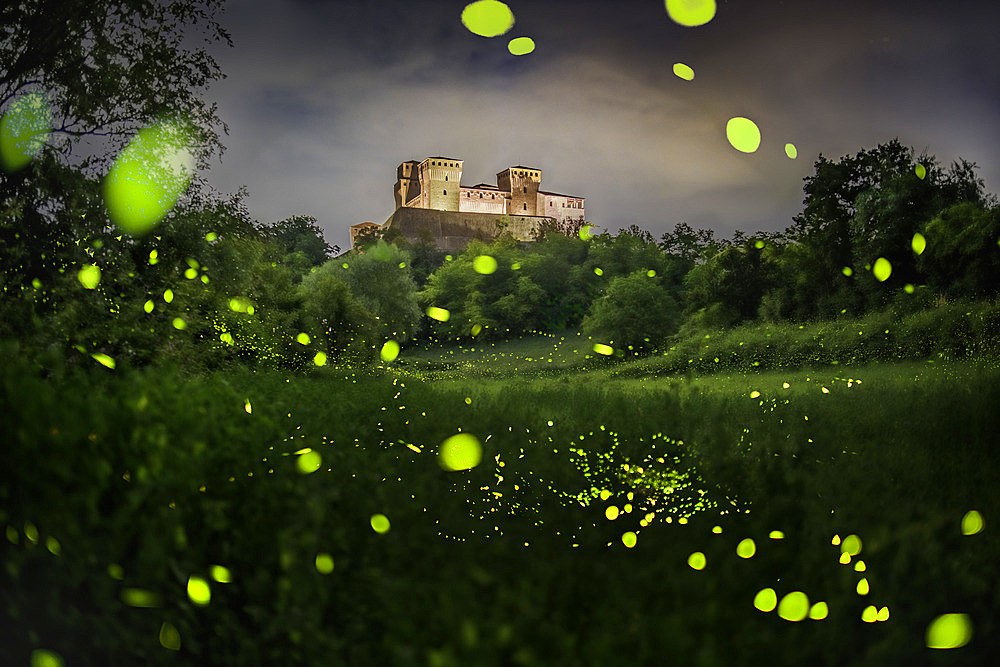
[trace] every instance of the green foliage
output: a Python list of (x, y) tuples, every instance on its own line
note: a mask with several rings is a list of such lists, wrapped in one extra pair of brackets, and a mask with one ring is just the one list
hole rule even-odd
[(590, 311), (583, 321), (583, 332), (597, 340), (610, 342), (614, 347), (641, 350), (658, 346), (676, 331), (680, 321), (679, 309), (673, 298), (662, 286), (659, 278), (649, 276), (646, 271), (639, 270), (625, 276), (618, 276), (612, 279), (604, 295), (595, 301)]
[(284, 251), (286, 255), (301, 254), (300, 262), (303, 266), (303, 272), (311, 267), (319, 265), (328, 260), (331, 256), (339, 253), (339, 246), (331, 247), (325, 240), (322, 229), (317, 225), (316, 217), (299, 215), (283, 220), (263, 228), (262, 233), (276, 242)]
[[(112, 136), (113, 149), (121, 147), (133, 133), (168, 114), (185, 119), (198, 127), (197, 147), (203, 164), (211, 153), (222, 149), (216, 108), (199, 94), (206, 86), (223, 76), (213, 57), (203, 48), (186, 46), (197, 42), (231, 44), (229, 36), (215, 19), (222, 0), (185, 0), (163, 3), (140, 0), (71, 0), (59, 3), (58, 12), (44, 0), (29, 0), (5, 6), (0, 15), (0, 112), (17, 96), (31, 90), (40, 90), (46, 96), (57, 120), (53, 132), (63, 140), (52, 144), (57, 151), (66, 152), (84, 135)], [(15, 178), (0, 174), (0, 201), (4, 200)]]
[(755, 248), (751, 241), (742, 246), (728, 246), (702, 264), (694, 265), (684, 279), (687, 311), (692, 312), (718, 304), (717, 309), (729, 314), (730, 321), (719, 322), (724, 326), (751, 319), (757, 315), (762, 296), (768, 285), (767, 277), (761, 250)]
[(306, 275), (298, 289), (307, 331), (323, 342), (321, 351), (336, 358), (355, 361), (373, 359), (376, 342), (380, 343), (380, 329), (374, 315), (355, 298), (344, 279), (344, 271), (341, 265), (331, 260)]
[[(1, 476), (0, 597), (11, 633), (3, 655), (22, 665), (34, 649), (52, 650), (79, 663), (208, 664), (499, 664), (615, 663), (627, 647), (639, 647), (638, 659), (678, 661), (698, 653), (702, 664), (824, 663), (836, 646), (853, 645), (866, 664), (921, 661), (925, 624), (942, 612), (942, 578), (974, 624), (975, 638), (962, 655), (971, 663), (984, 661), (998, 649), (991, 583), (1000, 575), (990, 523), (980, 536), (961, 536), (959, 521), (969, 506), (996, 517), (994, 438), (999, 385), (996, 366), (982, 362), (852, 368), (853, 385), (836, 369), (644, 383), (587, 376), (571, 379), (423, 383), (407, 376), (302, 376), (238, 369), (192, 377), (167, 368), (117, 372), (63, 369), (46, 379), (16, 348), (4, 344), (0, 364), (0, 409), (6, 416), (6, 470)], [(862, 625), (854, 571), (839, 564), (832, 534), (862, 536), (874, 603), (890, 605), (896, 624)], [(752, 609), (754, 594), (766, 585), (828, 602), (830, 619), (793, 626)], [(483, 463), (468, 472), (447, 473), (436, 463), (437, 446), (461, 427), (484, 443)], [(204, 607), (191, 604), (185, 587), (191, 576), (208, 578), (212, 601)], [(307, 446), (321, 455), (322, 467), (310, 474), (299, 473), (296, 452)], [(158, 607), (134, 608), (121, 601), (126, 588), (150, 591)], [(627, 618), (627, 625), (594, 622), (582, 609), (599, 598), (602, 618)], [(164, 621), (178, 630), (180, 654), (160, 646)], [(749, 535), (757, 540), (757, 554), (746, 561), (735, 556), (736, 543)], [(382, 536), (370, 528), (371, 515), (386, 514), (392, 529)], [(697, 573), (685, 564), (692, 550), (705, 553), (707, 568)], [(315, 568), (317, 554), (330, 553), (335, 567), (325, 575)], [(209, 578), (216, 563), (231, 571), (231, 584)], [(621, 546), (626, 529), (639, 533), (634, 550)], [(606, 506), (635, 508), (609, 522)], [(640, 529), (638, 520), (655, 509), (653, 523)], [(786, 533), (783, 542), (765, 539), (776, 528)], [(58, 557), (46, 547), (52, 538), (61, 545)]]
[(382, 326), (370, 333), (374, 337), (383, 336), (404, 343), (410, 340), (420, 327), (422, 315), (416, 296), (417, 290), (410, 267), (411, 255), (408, 251), (380, 240), (376, 245), (369, 246), (364, 253), (355, 253), (338, 260), (330, 260), (328, 272), (337, 273), (347, 285), (360, 305), (376, 316)]
[(942, 210), (921, 229), (927, 240), (927, 248), (917, 259), (917, 265), (928, 277), (928, 283), (941, 293), (953, 297), (961, 296), (982, 298), (995, 294), (1000, 287), (1000, 207), (996, 206), (987, 210), (971, 202), (965, 202)]

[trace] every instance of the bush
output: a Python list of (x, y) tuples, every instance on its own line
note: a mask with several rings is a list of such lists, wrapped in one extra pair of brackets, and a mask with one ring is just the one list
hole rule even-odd
[(614, 277), (604, 295), (592, 304), (590, 311), (583, 321), (583, 330), (586, 335), (611, 343), (618, 348), (650, 349), (661, 344), (676, 331), (680, 322), (679, 308), (673, 298), (660, 284), (659, 277), (649, 277), (646, 271), (640, 270), (627, 275)]

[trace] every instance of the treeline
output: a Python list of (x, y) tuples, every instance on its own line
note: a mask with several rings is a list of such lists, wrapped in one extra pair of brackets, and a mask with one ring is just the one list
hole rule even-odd
[(821, 156), (814, 174), (806, 179), (804, 209), (786, 230), (721, 238), (681, 222), (658, 239), (637, 226), (583, 238), (549, 230), (529, 245), (504, 235), (492, 242), (474, 242), (454, 257), (435, 247), (432, 240), (383, 239), (335, 259), (314, 218), (299, 216), (268, 225), (252, 220), (239, 194), (227, 198), (195, 186), (149, 236), (126, 235), (107, 220), (99, 181), (44, 155), (31, 163), (8, 190), (0, 223), (0, 335), (52, 361), (137, 365), (171, 360), (198, 369), (233, 363), (302, 369), (328, 363), (359, 365), (374, 362), (389, 339), (404, 345), (418, 335), (438, 340), (477, 336), (494, 338), (577, 327), (607, 346), (599, 352), (661, 350), (672, 341), (749, 322), (816, 321), (886, 310), (907, 314), (956, 298), (991, 299), (1000, 285), (1000, 209), (969, 163), (960, 161), (946, 168), (894, 141), (833, 162)]
[[(961, 159), (944, 169), (933, 156), (920, 155), (896, 140), (836, 161), (820, 156), (813, 174), (805, 179), (804, 209), (783, 232), (735, 233), (731, 239), (717, 239), (711, 230), (697, 230), (682, 222), (658, 239), (636, 226), (584, 240), (551, 234), (530, 247), (502, 238), (491, 244), (471, 244), (463, 253), (430, 274), (420, 297), (425, 305), (448, 309), (449, 320), (432, 327), (447, 336), (494, 335), (582, 326), (585, 332), (618, 348), (641, 350), (662, 346), (675, 335), (722, 329), (748, 322), (813, 321), (860, 315), (889, 308), (903, 315), (959, 298), (984, 299), (995, 296), (1000, 284), (1000, 208), (976, 174), (975, 165)], [(497, 271), (487, 275), (477, 273), (472, 263), (482, 254), (497, 259)]]

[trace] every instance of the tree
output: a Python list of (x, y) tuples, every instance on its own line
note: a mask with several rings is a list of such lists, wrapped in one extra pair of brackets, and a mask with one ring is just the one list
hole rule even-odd
[(639, 270), (624, 276), (616, 276), (610, 283), (604, 295), (593, 303), (589, 312), (583, 321), (583, 332), (601, 342), (610, 342), (617, 348), (649, 349), (663, 342), (678, 329), (680, 321), (680, 312), (676, 302), (667, 290), (663, 288), (658, 277), (650, 277), (645, 271)]
[(721, 250), (725, 246), (725, 241), (715, 239), (714, 230), (694, 229), (686, 222), (676, 223), (673, 231), (664, 233), (661, 237), (659, 245), (665, 254), (675, 257), (692, 266), (696, 263), (703, 262)]
[(976, 175), (974, 164), (960, 160), (947, 170), (941, 169), (933, 156), (923, 155), (916, 157), (913, 150), (894, 140), (833, 162), (821, 155), (815, 165), (815, 173), (805, 178), (803, 209), (786, 231), (789, 238), (801, 244), (809, 259), (801, 265), (808, 273), (808, 281), (820, 287), (808, 314), (831, 314), (854, 304), (870, 307), (886, 299), (886, 290), (878, 283), (858, 279), (846, 281), (839, 279), (845, 266), (857, 274), (860, 266), (873, 264), (879, 257), (886, 257), (894, 267), (890, 285), (918, 280), (909, 243), (918, 226), (943, 208), (962, 201), (984, 202), (983, 183)]
[(364, 253), (353, 253), (343, 262), (332, 260), (328, 263), (340, 267), (339, 274), (360, 304), (377, 318), (384, 328), (381, 334), (403, 344), (411, 339), (419, 327), (422, 315), (416, 296), (417, 288), (409, 267), (411, 257), (408, 252), (396, 246), (380, 240), (375, 246), (369, 246)]
[(917, 260), (917, 265), (927, 276), (928, 283), (940, 293), (952, 297), (964, 296), (984, 298), (997, 293), (1000, 280), (1000, 205), (987, 210), (971, 202), (964, 202), (943, 210), (923, 227), (922, 232), (926, 239), (926, 248)]
[(761, 251), (754, 240), (748, 239), (743, 246), (729, 246), (704, 263), (694, 267), (685, 278), (686, 311), (690, 314), (702, 309), (715, 308), (714, 312), (726, 315), (711, 324), (719, 326), (726, 326), (755, 318), (763, 295), (768, 287), (767, 274)]
[[(65, 139), (53, 147), (65, 155), (84, 136), (109, 137), (113, 152), (138, 130), (165, 116), (185, 120), (197, 128), (195, 151), (203, 167), (212, 153), (222, 150), (218, 127), (226, 128), (216, 115), (216, 105), (206, 102), (199, 93), (212, 82), (225, 76), (205, 48), (190, 49), (182, 45), (185, 39), (200, 33), (206, 43), (223, 42), (231, 46), (230, 36), (214, 18), (224, 0), (24, 0), (4, 4), (0, 12), (0, 110), (5, 110), (19, 96), (35, 91), (44, 95), (52, 111), (52, 133)], [(0, 178), (0, 193), (5, 194), (13, 179), (8, 175)]]
[(373, 331), (377, 325), (375, 318), (353, 295), (343, 277), (342, 265), (330, 260), (305, 276), (296, 291), (301, 299), (306, 328), (313, 334), (313, 343), (318, 342), (331, 357), (342, 359), (362, 359), (371, 357), (374, 341)]
[(286, 255), (297, 253), (302, 253), (307, 268), (319, 265), (328, 260), (331, 256), (339, 253), (339, 246), (330, 246), (326, 241), (322, 230), (318, 225), (315, 217), (299, 215), (291, 217), (264, 228), (263, 233), (274, 241), (284, 249)]

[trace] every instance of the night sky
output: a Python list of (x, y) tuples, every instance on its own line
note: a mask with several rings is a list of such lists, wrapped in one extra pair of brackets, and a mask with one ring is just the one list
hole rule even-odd
[[(1000, 5), (980, 1), (834, 2), (823, 0), (719, 2), (715, 20), (690, 29), (671, 22), (661, 0), (508, 2), (517, 22), (509, 33), (490, 39), (471, 34), (459, 20), (466, 2), (274, 0), (232, 0), (220, 19), (233, 36), (235, 48), (213, 52), (228, 77), (208, 90), (230, 128), (226, 152), (207, 175), (213, 186), (228, 192), (246, 184), (252, 215), (266, 223), (295, 215), (315, 215), (331, 243), (349, 246), (348, 226), (363, 221), (383, 222), (392, 212), (395, 168), (401, 161), (441, 155), (466, 160), (462, 184), (495, 183), (495, 173), (518, 163), (543, 169), (543, 190), (587, 197), (587, 219), (613, 232), (634, 223), (658, 235), (682, 221), (723, 234), (784, 229), (801, 207), (803, 182), (819, 153), (835, 159), (895, 138), (948, 164), (959, 156), (978, 163), (988, 191), (1000, 190)], [(758, 124), (763, 140), (756, 154), (739, 153), (726, 142), (726, 121), (744, 115)], [(507, 51), (507, 41), (520, 35), (535, 39), (535, 52), (518, 58)], [(671, 73), (675, 61), (693, 66), (696, 78), (688, 83)], [(785, 142), (797, 145), (798, 159), (785, 157)]]

